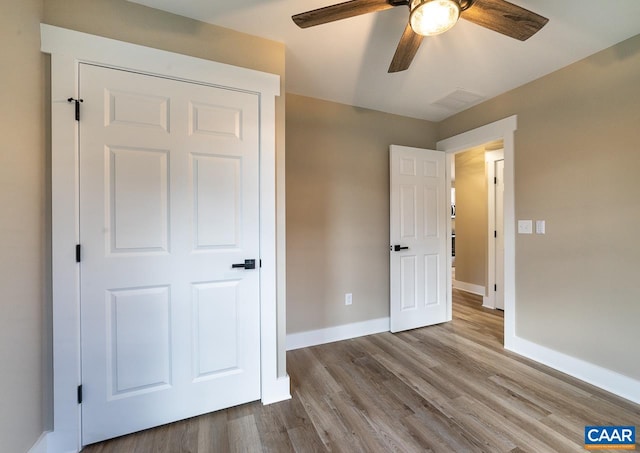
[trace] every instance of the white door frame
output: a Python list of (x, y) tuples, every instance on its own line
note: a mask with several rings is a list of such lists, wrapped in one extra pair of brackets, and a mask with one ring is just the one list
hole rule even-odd
[(494, 182), (495, 175), (495, 162), (504, 159), (504, 149), (490, 151), (485, 151), (485, 156), (487, 183), (488, 230), (487, 231), (488, 244), (487, 265), (487, 280), (486, 291), (487, 295), (484, 298), (483, 306), (487, 308), (496, 309), (496, 301), (495, 292), (492, 288), (497, 280), (496, 271), (496, 244), (494, 232), (497, 229), (495, 220), (496, 214), (496, 186)]
[(261, 401), (267, 404), (290, 398), (288, 376), (277, 378), (276, 238), (275, 129), (275, 96), (279, 96), (279, 76), (141, 46), (41, 24), (42, 52), (51, 54), (52, 138), (52, 247), (54, 419), (54, 430), (47, 435), (47, 450), (58, 452), (78, 451), (81, 446), (81, 427), (80, 406), (77, 402), (77, 387), (81, 382), (79, 268), (75, 260), (75, 247), (79, 239), (78, 128), (74, 116), (74, 106), (67, 98), (78, 98), (78, 72), (80, 63), (89, 63), (212, 86), (225, 87), (258, 94), (260, 101), (260, 256), (262, 263), (260, 283), (261, 367)]
[[(446, 139), (437, 142), (437, 149), (447, 152), (447, 162), (446, 166), (447, 176), (446, 186), (451, 187), (451, 161), (455, 153), (492, 142), (498, 140), (503, 140), (504, 150), (504, 173), (505, 181), (504, 204), (504, 241), (505, 267), (504, 290), (505, 304), (504, 327), (504, 347), (513, 351), (516, 338), (515, 331), (516, 308), (515, 289), (515, 218), (514, 195), (514, 136), (517, 129), (517, 115), (509, 117)], [(447, 304), (450, 315), (452, 306), (451, 273), (449, 271), (447, 285)], [(449, 270), (451, 267), (451, 244), (449, 240), (447, 253)], [(451, 219), (447, 216), (447, 236), (451, 237)], [(447, 205), (450, 205), (450, 192), (447, 192)]]

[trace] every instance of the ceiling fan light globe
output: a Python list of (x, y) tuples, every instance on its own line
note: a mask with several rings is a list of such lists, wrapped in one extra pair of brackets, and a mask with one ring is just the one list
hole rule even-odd
[(410, 23), (412, 28), (415, 33), (425, 36), (432, 36), (440, 34), (448, 30), (454, 26), (459, 18), (461, 10), (460, 5), (456, 0), (412, 0), (410, 7), (411, 11), (410, 16)]

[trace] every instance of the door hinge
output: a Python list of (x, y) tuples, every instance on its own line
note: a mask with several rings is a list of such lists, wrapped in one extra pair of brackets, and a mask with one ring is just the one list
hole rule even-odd
[(76, 121), (80, 121), (80, 105), (83, 101), (83, 99), (76, 99), (71, 97), (66, 100), (70, 103), (72, 102), (75, 103), (75, 119)]
[(497, 184), (497, 177), (494, 177), (494, 184)]
[(262, 261), (260, 258), (259, 262), (259, 266), (261, 269), (262, 265)]
[(77, 244), (75, 250), (75, 258), (77, 263), (80, 263), (81, 261), (81, 245), (79, 244)]
[(77, 398), (78, 404), (82, 404), (83, 399), (82, 390), (82, 385), (79, 385), (77, 388)]
[(497, 284), (494, 284), (494, 291), (497, 291)]
[(494, 238), (497, 238), (497, 230), (494, 230)]

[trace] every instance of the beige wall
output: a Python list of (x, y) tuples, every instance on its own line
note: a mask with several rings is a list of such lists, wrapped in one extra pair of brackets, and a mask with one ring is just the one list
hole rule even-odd
[(455, 221), (456, 241), (456, 271), (455, 276), (457, 281), (480, 286), (486, 289), (487, 249), (487, 231), (488, 227), (487, 204), (487, 186), (486, 182), (484, 148), (479, 148), (461, 153), (455, 154), (456, 196), (456, 217)]
[[(287, 137), (287, 332), (293, 333), (386, 317), (389, 312), (389, 144), (435, 148), (435, 125), (429, 122), (288, 94), (286, 107)], [(353, 306), (344, 306), (344, 297), (347, 292), (353, 293)]]
[(0, 130), (0, 285), (1, 292), (0, 300), (0, 452), (24, 452), (33, 444), (44, 430), (43, 413), (43, 396), (42, 315), (45, 305), (47, 246), (45, 227), (47, 203), (45, 188), (45, 143), (44, 86), (45, 58), (40, 54), (39, 24), (42, 16), (43, 0), (22, 0), (3, 3), (0, 18)]
[(439, 138), (443, 139), (514, 114), (518, 114), (518, 128), (515, 139), (515, 210), (517, 219), (546, 219), (547, 235), (517, 235), (516, 240), (516, 334), (526, 339), (639, 380), (640, 364), (636, 346), (640, 341), (640, 284), (637, 277), (640, 253), (640, 241), (635, 240), (640, 219), (640, 135), (638, 128), (640, 119), (640, 34), (598, 54), (448, 119), (439, 124)]

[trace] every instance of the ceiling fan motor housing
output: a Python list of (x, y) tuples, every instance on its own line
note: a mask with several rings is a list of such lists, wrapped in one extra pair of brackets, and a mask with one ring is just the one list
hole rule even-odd
[(457, 22), (460, 16), (461, 10), (461, 5), (459, 0), (412, 0), (410, 4), (410, 21), (411, 27), (415, 33), (424, 36), (434, 36), (445, 32), (454, 26)]

